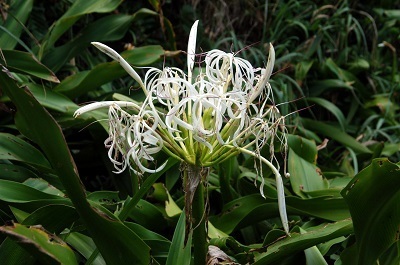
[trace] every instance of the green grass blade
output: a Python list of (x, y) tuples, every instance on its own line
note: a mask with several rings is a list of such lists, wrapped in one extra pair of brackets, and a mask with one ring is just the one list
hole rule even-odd
[(337, 119), (342, 130), (343, 131), (345, 131), (346, 125), (346, 121), (345, 117), (340, 109), (335, 105), (329, 101), (322, 98), (312, 97), (306, 99), (308, 100), (306, 101), (317, 104), (332, 113), (336, 118)]
[(33, 5), (34, 0), (14, 0), (8, 11), (8, 16), (6, 21), (2, 26), (14, 35), (11, 36), (5, 31), (0, 30), (0, 48), (5, 50), (9, 49), (10, 50), (14, 49), (18, 41), (17, 40), (23, 31), (23, 26), (20, 24), (26, 22), (31, 12)]

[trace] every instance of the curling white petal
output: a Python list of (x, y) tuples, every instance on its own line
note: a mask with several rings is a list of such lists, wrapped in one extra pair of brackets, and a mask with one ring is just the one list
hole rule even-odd
[(271, 89), (268, 83), (269, 80), (272, 73), (275, 61), (275, 52), (272, 44), (270, 44), (270, 46), (268, 60), (266, 68), (261, 70), (261, 77), (258, 81), (258, 82), (254, 88), (251, 93), (248, 101), (248, 105), (252, 103), (263, 91), (263, 90), (267, 85), (267, 93), (268, 91), (267, 97), (267, 99), (271, 90)]
[(109, 106), (116, 105), (122, 107), (129, 108), (129, 107), (133, 108), (137, 110), (140, 110), (141, 108), (140, 106), (132, 102), (118, 101), (105, 101), (101, 102), (97, 102), (86, 105), (82, 107), (75, 111), (76, 112), (72, 115), (76, 118), (84, 113), (95, 110), (97, 109), (111, 107)]
[(99, 42), (91, 42), (91, 44), (110, 57), (120, 63), (120, 65), (124, 68), (127, 73), (137, 81), (144, 91), (146, 94), (146, 90), (144, 85), (140, 77), (134, 69), (130, 66), (128, 62), (124, 59), (114, 50), (106, 45)]

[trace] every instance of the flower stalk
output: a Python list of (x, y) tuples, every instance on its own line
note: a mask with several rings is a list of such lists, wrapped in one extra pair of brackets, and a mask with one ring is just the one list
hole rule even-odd
[(207, 249), (207, 229), (206, 225), (207, 213), (205, 205), (205, 198), (204, 194), (207, 176), (210, 169), (191, 165), (186, 165), (183, 172), (184, 180), (185, 202), (185, 213), (187, 218), (186, 229), (186, 240), (190, 231), (193, 231), (194, 262), (195, 265), (204, 265), (206, 261)]

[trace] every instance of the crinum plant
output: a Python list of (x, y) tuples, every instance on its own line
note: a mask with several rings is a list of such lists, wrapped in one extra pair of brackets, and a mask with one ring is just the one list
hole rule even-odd
[[(138, 175), (157, 172), (163, 169), (166, 163), (156, 166), (154, 155), (161, 151), (181, 161), (184, 175), (185, 207), (190, 229), (193, 229), (193, 238), (195, 246), (195, 258), (204, 261), (206, 250), (205, 245), (204, 188), (210, 168), (233, 156), (243, 153), (254, 157), (256, 170), (261, 180), (260, 190), (262, 197), (264, 180), (261, 164), (267, 165), (275, 175), (278, 194), (278, 200), (280, 215), (284, 229), (288, 234), (288, 225), (282, 179), (279, 164), (274, 155), (274, 143), (279, 143), (284, 153), (287, 147), (285, 121), (274, 103), (272, 91), (269, 81), (273, 68), (275, 58), (274, 47), (270, 45), (267, 66), (263, 68), (254, 68), (247, 60), (237, 57), (235, 53), (227, 53), (216, 49), (197, 55), (195, 51), (198, 20), (190, 30), (187, 55), (187, 73), (176, 67), (150, 68), (147, 72), (143, 81), (132, 67), (115, 51), (102, 43), (92, 42), (94, 46), (118, 62), (138, 83), (146, 96), (144, 101), (140, 104), (122, 101), (108, 101), (89, 104), (77, 110), (74, 117), (99, 108), (108, 108), (109, 136), (105, 141), (105, 145), (108, 149), (108, 156), (118, 173), (128, 168)], [(262, 157), (261, 150), (266, 144), (269, 148), (269, 157)], [(200, 246), (196, 246), (196, 239)]]

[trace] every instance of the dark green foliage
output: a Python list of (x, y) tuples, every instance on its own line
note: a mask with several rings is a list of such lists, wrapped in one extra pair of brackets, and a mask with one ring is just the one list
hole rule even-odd
[[(398, 70), (400, 39), (400, 3), (396, 1), (313, 1), (309, 0), (269, 1), (201, 1), (113, 0), (37, 1), (12, 0), (0, 2), (3, 20), (0, 25), (0, 205), (0, 259), (3, 264), (150, 264), (189, 264), (195, 251), (191, 246), (194, 234), (185, 235), (184, 193), (179, 161), (170, 158), (164, 171), (139, 178), (128, 170), (116, 175), (104, 147), (108, 129), (107, 114), (99, 109), (74, 119), (73, 114), (80, 105), (93, 101), (128, 100), (140, 103), (144, 97), (138, 86), (119, 65), (91, 47), (90, 42), (101, 41), (114, 48), (143, 76), (145, 66), (175, 66), (183, 68), (189, 30), (195, 19), (200, 19), (198, 46), (204, 51), (215, 48), (238, 53), (258, 67), (265, 66), (269, 43), (273, 42), (276, 52), (276, 64), (271, 83), (280, 112), (285, 115), (289, 132), (287, 156), (278, 154), (283, 150), (275, 150), (282, 170), (287, 168), (292, 177), (284, 181), (291, 237), (283, 233), (278, 211), (276, 184), (271, 171), (265, 167), (264, 199), (259, 193), (260, 178), (253, 168), (254, 159), (242, 154), (211, 169), (206, 193), (209, 243), (219, 248), (240, 264), (372, 264), (399, 264), (399, 166), (393, 163), (400, 160), (400, 75)], [(156, 158), (160, 165), (169, 157), (161, 152)]]

